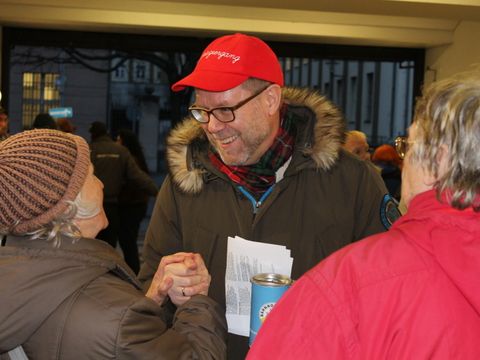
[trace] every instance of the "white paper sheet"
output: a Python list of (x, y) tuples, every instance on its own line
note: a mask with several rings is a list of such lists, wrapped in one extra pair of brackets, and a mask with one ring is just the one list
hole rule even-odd
[(291, 272), (293, 260), (290, 255), (290, 251), (284, 246), (255, 242), (243, 239), (240, 237), (228, 237), (227, 265), (225, 279), (226, 303), (226, 315), (228, 326), (228, 331), (231, 333), (244, 336), (249, 336), (251, 293), (251, 285), (250, 280), (252, 276), (261, 273), (275, 273), (291, 277)]

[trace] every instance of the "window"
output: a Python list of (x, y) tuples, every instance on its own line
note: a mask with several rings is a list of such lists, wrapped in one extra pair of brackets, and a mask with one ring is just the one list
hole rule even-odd
[(129, 78), (129, 60), (123, 60), (120, 58), (114, 58), (112, 61), (112, 66), (114, 69), (111, 73), (111, 80), (114, 82), (128, 82)]
[(357, 76), (351, 76), (350, 78), (350, 82), (348, 99), (350, 100), (348, 104), (349, 104), (347, 111), (349, 124), (354, 125), (355, 123), (357, 108), (357, 95), (358, 91), (357, 84)]
[(370, 72), (366, 74), (366, 113), (365, 120), (364, 122), (368, 124), (372, 122), (373, 112), (374, 90), (374, 73)]
[(342, 107), (344, 102), (344, 87), (343, 78), (339, 79), (337, 79), (336, 83), (336, 102), (338, 106)]
[(324, 94), (329, 94), (330, 92), (330, 84), (329, 82), (325, 82), (324, 84), (323, 91)]
[(22, 98), (23, 102), (22, 111), (22, 123), (24, 128), (31, 128), (34, 119), (38, 113), (47, 112), (51, 108), (60, 107), (60, 94), (58, 86), (60, 79), (58, 73), (45, 73), (23, 72), (23, 94)]
[(133, 75), (133, 82), (144, 83), (148, 83), (150, 80), (150, 63), (146, 61), (140, 60), (135, 59), (134, 61), (133, 59), (133, 67), (132, 71)]
[[(209, 39), (196, 37), (180, 37), (59, 31), (3, 27), (2, 31), (4, 47), (10, 50), (10, 59), (4, 63), (10, 75), (4, 88), (6, 105), (12, 118), (19, 120), (10, 122), (10, 131), (14, 133), (22, 130), (22, 120), (28, 126), (38, 112), (47, 110), (56, 96), (61, 98), (61, 107), (66, 103), (76, 110), (75, 121), (80, 133), (84, 133), (93, 119), (105, 119), (111, 132), (115, 132), (121, 126), (141, 129), (141, 125), (156, 133), (157, 125), (140, 117), (142, 109), (140, 101), (157, 101), (159, 120), (171, 122), (172, 127), (182, 120), (192, 99), (192, 89), (173, 94), (169, 89), (173, 83), (191, 72)], [(319, 93), (335, 101), (345, 115), (348, 129), (359, 129), (367, 133), (373, 144), (378, 144), (405, 132), (411, 118), (414, 96), (418, 95), (423, 77), (425, 49), (355, 47), (308, 43), (292, 43), (273, 41), (270, 44), (278, 56), (284, 73), (285, 84), (289, 86), (314, 88)], [(44, 93), (45, 73), (60, 73), (57, 89), (54, 85)], [(123, 110), (126, 115), (117, 119), (114, 110)], [(163, 141), (162, 134), (158, 134), (157, 142)], [(27, 84), (23, 90), (23, 73)], [(142, 134), (143, 142), (150, 138)], [(21, 94), (24, 89), (25, 94), (23, 103)], [(156, 111), (152, 115), (152, 119), (158, 115)], [(144, 97), (150, 94), (154, 97)]]

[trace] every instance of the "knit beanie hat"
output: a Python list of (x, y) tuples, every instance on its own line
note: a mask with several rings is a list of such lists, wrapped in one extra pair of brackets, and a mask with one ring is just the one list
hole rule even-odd
[(68, 201), (73, 201), (84, 185), (90, 164), (90, 155), (89, 146), (83, 138), (56, 130), (38, 129), (20, 133), (0, 142), (0, 231), (20, 235), (38, 229), (47, 224), (64, 213), (69, 206)]

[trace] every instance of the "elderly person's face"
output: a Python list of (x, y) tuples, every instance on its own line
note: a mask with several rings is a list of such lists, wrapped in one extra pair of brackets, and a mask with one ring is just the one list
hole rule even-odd
[[(280, 95), (281, 91), (279, 85), (271, 85), (244, 105), (234, 111), (235, 119), (231, 122), (222, 122), (210, 113), (209, 122), (201, 125), (210, 142), (214, 146), (224, 163), (228, 165), (250, 165), (256, 163), (272, 144), (279, 127), (278, 108), (278, 99), (274, 98)], [(231, 107), (253, 95), (254, 92), (239, 85), (232, 89), (222, 92), (211, 92), (197, 89), (195, 106), (208, 110), (221, 107)]]
[(8, 125), (8, 116), (5, 114), (0, 114), (0, 135), (4, 135), (7, 133)]
[(87, 177), (81, 191), (82, 200), (86, 202), (95, 204), (101, 211), (96, 215), (90, 218), (82, 219), (77, 218), (74, 220), (76, 224), (80, 229), (82, 236), (90, 238), (95, 238), (99, 231), (107, 227), (108, 225), (108, 221), (103, 208), (103, 183), (94, 175), (92, 163), (90, 165)]

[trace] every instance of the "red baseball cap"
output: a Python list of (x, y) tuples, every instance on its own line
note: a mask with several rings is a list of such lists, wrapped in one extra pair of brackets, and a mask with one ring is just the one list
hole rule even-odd
[(189, 75), (172, 85), (171, 89), (175, 92), (182, 90), (189, 86), (208, 91), (219, 92), (231, 89), (239, 85), (251, 77), (271, 82), (283, 86), (284, 82), (282, 69), (276, 55), (268, 45), (257, 37), (249, 36), (244, 34), (236, 33), (236, 34), (223, 36), (212, 41), (203, 52), (193, 72)]

